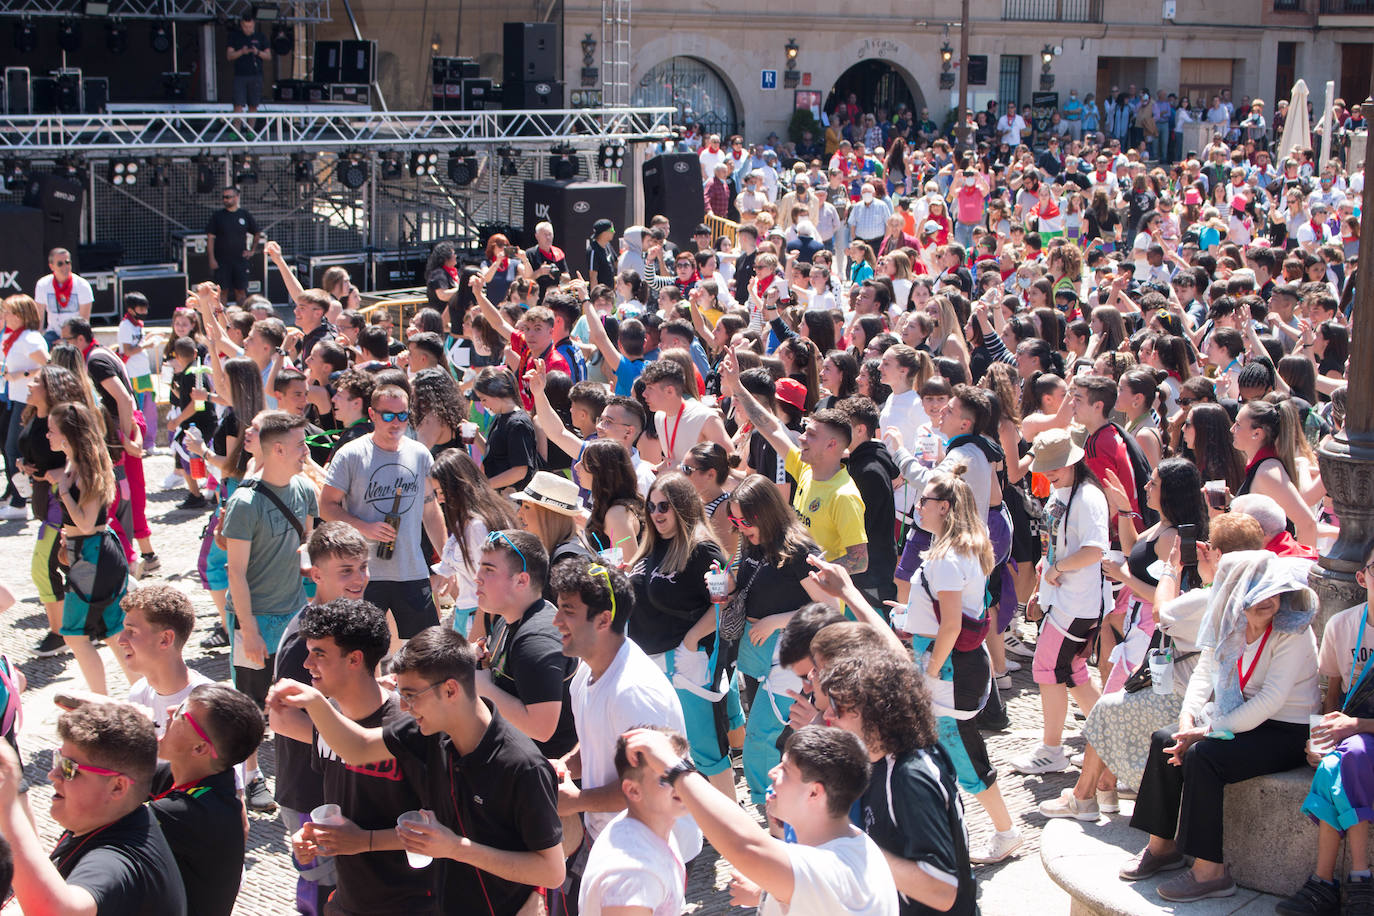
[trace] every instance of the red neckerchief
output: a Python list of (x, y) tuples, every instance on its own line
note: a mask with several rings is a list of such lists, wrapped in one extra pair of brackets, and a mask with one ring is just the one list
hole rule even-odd
[(1048, 208), (1044, 207), (1038, 202), (1033, 212), (1042, 217), (1051, 218), (1051, 219), (1060, 215), (1060, 211), (1056, 202), (1051, 198), (1048, 202)]
[(1252, 676), (1273, 629), (1272, 620), (1264, 632), (1256, 652), (1252, 658), (1249, 671), (1243, 671), (1242, 667), (1243, 655), (1237, 658), (1237, 672), (1242, 692)]
[(443, 269), (450, 279), (455, 283), (457, 283), (459, 279), (459, 272), (456, 266), (443, 265)]
[(53, 285), (54, 293), (59, 312), (65, 311), (70, 301), (74, 284), (74, 274), (68, 277), (64, 285), (60, 283), (54, 276), (53, 281)]
[(1264, 461), (1273, 458), (1279, 458), (1277, 451), (1271, 446), (1264, 446), (1247, 465), (1246, 470), (1247, 474), (1254, 468)]
[(12, 329), (14, 330), (7, 329), (5, 330), (3, 342), (3, 355), (7, 357), (14, 343), (23, 332), (25, 328)]
[(128, 310), (124, 315), (124, 320), (128, 321), (137, 327), (142, 327), (144, 323), (132, 310)]
[(97, 345), (96, 341), (92, 341), (83, 351), (83, 359), (88, 359), (91, 352)]

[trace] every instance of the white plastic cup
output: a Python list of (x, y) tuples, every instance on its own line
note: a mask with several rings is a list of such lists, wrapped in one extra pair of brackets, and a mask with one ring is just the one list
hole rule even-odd
[(712, 601), (718, 603), (725, 601), (728, 596), (728, 575), (725, 570), (718, 568), (713, 568), (706, 573), (705, 578)]
[(462, 421), (460, 424), (460, 437), (465, 445), (470, 445), (474, 443), (478, 431), (478, 427), (476, 423), (471, 421)]
[(919, 446), (921, 457), (921, 462), (927, 466), (934, 466), (938, 455), (938, 439), (934, 436), (923, 436), (919, 441)]
[[(425, 814), (419, 811), (407, 811), (397, 817), (397, 827), (401, 828), (407, 824), (426, 824), (430, 821)], [(424, 868), (431, 864), (433, 860), (431, 856), (407, 850), (406, 855), (408, 863), (412, 869)]]
[(327, 826), (341, 826), (345, 820), (341, 812), (340, 806), (336, 804), (324, 804), (317, 807), (310, 812), (310, 819), (312, 823)]
[(1225, 493), (1227, 488), (1227, 484), (1225, 480), (1210, 480), (1205, 482), (1204, 487), (1204, 491), (1208, 503), (1212, 508), (1219, 509), (1224, 508), (1225, 504)]
[(623, 548), (617, 547), (611, 547), (600, 551), (599, 555), (604, 565), (618, 569), (622, 567), (624, 562), (624, 552)]
[(1174, 694), (1174, 664), (1171, 653), (1167, 650), (1159, 649), (1152, 649), (1149, 654), (1152, 692), (1157, 695), (1166, 696)]
[(32, 482), (28, 474), (21, 472), (16, 472), (11, 478), (11, 482), (16, 492), (21, 498), (26, 500), (31, 498), (33, 490)]
[(1324, 724), (1325, 716), (1322, 714), (1311, 714), (1309, 717), (1309, 734), (1312, 750), (1315, 752), (1324, 754), (1328, 752), (1332, 749), (1332, 745), (1326, 740), (1319, 743), (1315, 735), (1315, 729)]

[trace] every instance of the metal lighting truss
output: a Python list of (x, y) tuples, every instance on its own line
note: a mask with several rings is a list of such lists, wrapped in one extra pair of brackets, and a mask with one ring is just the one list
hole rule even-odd
[(626, 142), (660, 140), (669, 135), (674, 108), (621, 108), (579, 110), (460, 112), (386, 112), (343, 110), (336, 112), (261, 112), (248, 116), (226, 112), (170, 112), (125, 114), (0, 116), (0, 155), (89, 155), (93, 154), (162, 155), (242, 152), (256, 154), (378, 149), (413, 150), (455, 146), (542, 146), (553, 143), (585, 148), (612, 141)]
[[(204, 20), (236, 21), (246, 9), (262, 7), (256, 0), (110, 0), (108, 17), (126, 20)], [(0, 0), (0, 16), (38, 17), (85, 17), (86, 0)], [(280, 6), (275, 21), (301, 23), (323, 23), (332, 21), (329, 0), (294, 0)]]

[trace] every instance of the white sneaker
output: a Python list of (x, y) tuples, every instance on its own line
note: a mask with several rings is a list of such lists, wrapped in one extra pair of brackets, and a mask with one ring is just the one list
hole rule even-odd
[(1008, 653), (1028, 658), (1033, 658), (1035, 653), (1034, 648), (1026, 646), (1013, 631), (1009, 629), (1004, 635), (1004, 644)]
[(1085, 800), (1078, 799), (1071, 788), (1063, 791), (1058, 798), (1041, 802), (1038, 806), (1039, 813), (1048, 818), (1071, 818), (1088, 822), (1095, 822), (1099, 819), (1101, 811), (1099, 802), (1093, 799)]
[(1023, 757), (1011, 759), (1010, 764), (1013, 769), (1020, 773), (1029, 775), (1062, 772), (1070, 768), (1070, 761), (1062, 747), (1052, 749), (1040, 744), (1033, 752)]
[(29, 517), (29, 512), (27, 508), (23, 506), (14, 506), (6, 504), (0, 508), (0, 520), (27, 520)]
[(1110, 789), (1106, 790), (1098, 789), (1095, 794), (1095, 796), (1099, 809), (1104, 813), (1120, 813), (1120, 801), (1117, 791)]
[(164, 480), (162, 484), (162, 489), (173, 489), (182, 486), (184, 483), (180, 475), (174, 472), (168, 475)]
[(1005, 661), (1005, 668), (1006, 672), (1020, 671), (1023, 666), (1018, 662), (1011, 658), (1007, 658)]
[(1085, 752), (1074, 753), (1070, 758), (1070, 762), (1073, 766), (1081, 769), (1085, 760)]
[(1018, 829), (1014, 828), (1007, 833), (994, 833), (988, 841), (979, 845), (979, 847), (970, 851), (970, 862), (977, 864), (992, 864), (1000, 862), (1011, 856), (1018, 849), (1024, 844), (1024, 838)]
[(1011, 690), (1013, 686), (1010, 674), (1006, 673), (999, 675), (994, 675), (994, 680), (996, 687), (1000, 690)]

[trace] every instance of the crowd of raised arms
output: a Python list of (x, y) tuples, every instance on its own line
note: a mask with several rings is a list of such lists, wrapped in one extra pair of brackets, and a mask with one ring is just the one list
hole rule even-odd
[[(732, 899), (769, 915), (977, 913), (975, 866), (1015, 856), (1024, 839), (999, 787), (982, 732), (1005, 727), (1009, 672), (1030, 665), (1043, 709), (1043, 734), (1009, 764), (1028, 775), (1081, 768), (1077, 783), (1040, 813), (1092, 821), (1134, 796), (1132, 824), (1150, 837), (1121, 880), (1181, 868), (1157, 893), (1177, 903), (1236, 892), (1222, 854), (1223, 785), (1308, 764), (1317, 767), (1305, 806), (1267, 817), (1321, 821), (1315, 873), (1279, 912), (1371, 912), (1367, 822), (1374, 816), (1367, 604), (1332, 617), (1318, 649), (1308, 569), (1339, 532), (1314, 451), (1342, 428), (1362, 177), (1301, 147), (1271, 163), (1264, 144), (1217, 132), (1209, 146), (1162, 167), (1159, 146), (1085, 132), (1029, 150), (1009, 109), (1011, 137), (956, 156), (943, 140), (862, 137), (781, 167), (776, 150), (702, 144), (702, 192), (712, 227), (596, 225), (579, 271), (540, 222), (527, 249), (495, 234), (476, 265), (440, 242), (430, 258), (425, 309), (366, 308), (342, 269), (304, 290), (268, 241), (295, 305), (290, 326), (263, 299), (200, 283), (162, 334), (144, 326), (148, 301), (130, 295), (114, 350), (98, 342), (67, 251), (55, 250), (36, 294), (5, 298), (4, 371), (9, 396), (7, 517), (38, 520), (31, 572), (52, 629), (36, 652), (69, 648), (90, 691), (63, 697), (51, 816), (66, 830), (51, 857), (33, 827), (15, 741), (22, 673), (0, 663), (8, 743), (0, 741), (0, 824), (25, 913), (230, 914), (243, 876), (245, 810), (281, 812), (297, 873), (300, 914), (680, 914), (686, 866), (707, 841), (733, 867)], [(233, 686), (212, 682), (182, 661), (196, 618), (183, 589), (156, 581), (142, 464), (160, 429), (169, 437), (184, 511), (208, 514), (197, 570), (221, 617), (203, 644), (232, 652)], [(110, 701), (97, 640), (110, 642), (132, 688), (127, 703)], [(1073, 760), (1062, 739), (1070, 697), (1086, 716), (1086, 751)], [(970, 849), (961, 789), (992, 824)], [(276, 745), (270, 784), (256, 761), (266, 718)], [(1355, 872), (1338, 872), (1342, 837), (1354, 849)]]

